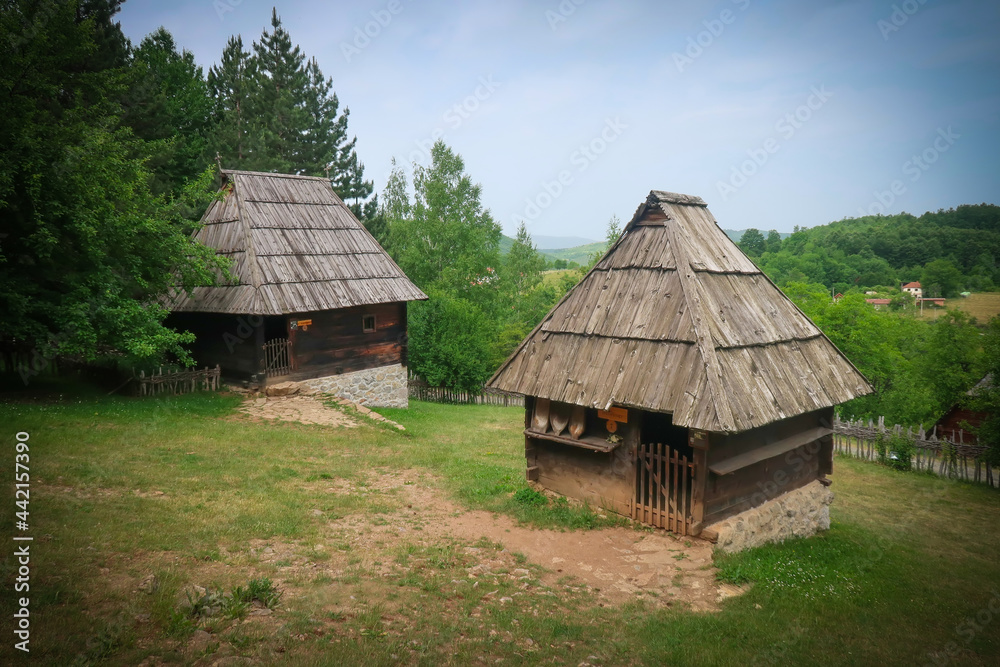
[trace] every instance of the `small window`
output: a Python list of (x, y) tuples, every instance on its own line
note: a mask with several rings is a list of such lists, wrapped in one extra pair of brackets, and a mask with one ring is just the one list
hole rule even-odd
[(376, 332), (376, 320), (375, 315), (364, 315), (362, 319), (362, 324), (363, 332), (367, 333)]

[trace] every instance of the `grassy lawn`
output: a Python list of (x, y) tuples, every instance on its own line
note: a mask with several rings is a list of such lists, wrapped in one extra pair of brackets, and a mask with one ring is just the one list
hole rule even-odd
[[(1000, 649), (1000, 495), (995, 491), (838, 458), (832, 530), (820, 536), (715, 559), (721, 579), (751, 586), (747, 594), (725, 601), (717, 613), (700, 613), (643, 602), (601, 607), (580, 587), (540, 585), (541, 564), (529, 562), (497, 543), (454, 539), (378, 541), (371, 531), (390, 516), (412, 512), (414, 535), (429, 529), (399, 493), (378, 486), (384, 476), (419, 479), (459, 506), (492, 511), (541, 528), (594, 529), (620, 521), (562, 503), (535, 504), (514, 499), (524, 480), (521, 409), (413, 403), (409, 410), (379, 410), (406, 427), (405, 433), (371, 424), (352, 429), (254, 422), (235, 413), (236, 398), (208, 394), (147, 400), (53, 393), (44, 400), (7, 399), (0, 407), (7, 479), (12, 479), (14, 433), (30, 432), (32, 661), (38, 664), (272, 664), (314, 665), (381, 664), (672, 664), (996, 664)], [(9, 624), (14, 610), (15, 562), (8, 547), (1, 562), (5, 584), (0, 610)], [(481, 588), (468, 585), (468, 569), (488, 561), (496, 572), (528, 570), (526, 577), (497, 576)], [(0, 514), (6, 536), (15, 532), (12, 488), (9, 484)], [(12, 654), (9, 629), (0, 655)], [(275, 585), (281, 599), (265, 599)]]

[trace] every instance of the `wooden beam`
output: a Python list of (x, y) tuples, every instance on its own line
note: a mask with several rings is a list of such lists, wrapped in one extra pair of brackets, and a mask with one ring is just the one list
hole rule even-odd
[(712, 465), (709, 469), (719, 475), (725, 475), (758, 462), (775, 457), (829, 435), (833, 432), (831, 428), (815, 427), (738, 455)]
[(622, 443), (609, 443), (605, 441), (593, 440), (584, 438), (579, 440), (564, 436), (538, 432), (531, 429), (525, 429), (524, 433), (527, 437), (551, 441), (574, 446), (604, 453), (610, 453)]

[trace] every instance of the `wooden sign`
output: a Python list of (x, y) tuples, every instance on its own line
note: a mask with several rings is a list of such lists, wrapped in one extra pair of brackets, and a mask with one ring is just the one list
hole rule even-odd
[(628, 413), (627, 409), (619, 407), (612, 407), (608, 410), (598, 410), (598, 418), (623, 423), (628, 423)]

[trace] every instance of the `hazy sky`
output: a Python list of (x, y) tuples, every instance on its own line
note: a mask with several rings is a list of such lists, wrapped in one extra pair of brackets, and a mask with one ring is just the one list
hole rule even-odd
[(522, 218), (533, 234), (601, 237), (612, 214), (626, 222), (652, 188), (704, 197), (722, 227), (791, 230), (870, 212), (921, 212), (967, 203), (1000, 202), (1000, 3), (990, 0), (905, 0), (865, 2), (750, 0), (612, 3), (593, 0), (460, 2), (399, 0), (266, 2), (259, 0), (129, 0), (118, 18), (134, 43), (162, 24), (206, 68), (217, 61), (229, 36), (241, 33), (247, 46), (261, 36), (275, 5), (286, 29), (309, 57), (314, 55), (350, 114), (349, 127), (368, 175), (381, 190), (393, 156), (404, 163), (429, 161), (428, 148), (438, 134), (465, 159), (467, 171), (483, 186), (483, 201), (510, 235)]

